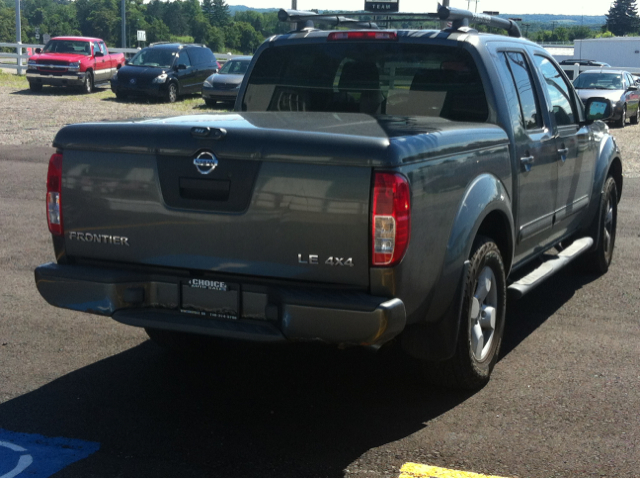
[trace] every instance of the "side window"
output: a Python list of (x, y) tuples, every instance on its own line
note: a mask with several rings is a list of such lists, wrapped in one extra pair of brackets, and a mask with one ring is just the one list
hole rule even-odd
[(626, 87), (624, 88), (628, 89), (628, 87), (635, 84), (630, 74), (628, 73), (626, 73), (625, 76), (627, 83)]
[(509, 72), (509, 76), (513, 82), (518, 96), (519, 104), (521, 115), (521, 122), (524, 128), (528, 130), (539, 129), (542, 125), (538, 102), (532, 79), (530, 68), (523, 54), (518, 52), (503, 52), (501, 55), (501, 61), (505, 70)]
[(576, 116), (569, 87), (565, 82), (564, 78), (561, 73), (547, 58), (536, 55), (535, 60), (544, 78), (546, 87), (552, 106), (557, 126), (570, 125), (576, 123)]
[(191, 66), (191, 62), (186, 50), (181, 50), (177, 55), (177, 60), (175, 64), (178, 65), (183, 64), (189, 67)]
[(95, 55), (96, 53), (101, 51), (98, 42), (93, 42), (93, 54)]
[(201, 63), (201, 56), (198, 48), (190, 48), (186, 51), (190, 59), (192, 65), (197, 65)]

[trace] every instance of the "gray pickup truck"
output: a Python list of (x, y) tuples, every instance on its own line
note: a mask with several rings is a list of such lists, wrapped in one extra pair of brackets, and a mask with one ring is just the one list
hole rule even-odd
[[(238, 95), (234, 113), (69, 125), (57, 133), (47, 179), (47, 207), (56, 260), (34, 270), (38, 291), (51, 305), (110, 317), (122, 323), (145, 328), (152, 340), (166, 347), (184, 349), (202, 341), (203, 336), (270, 342), (316, 341), (343, 346), (399, 346), (446, 385), (476, 389), (487, 382), (499, 355), (508, 295), (517, 299), (575, 258), (586, 271), (603, 274), (609, 267), (615, 243), (617, 208), (623, 181), (620, 151), (603, 121), (611, 116), (611, 102), (596, 98), (583, 105), (566, 76), (546, 50), (522, 38), (514, 22), (443, 7), (437, 16), (454, 24), (444, 31), (379, 29), (344, 17), (319, 16), (323, 23), (353, 24), (356, 29), (323, 31), (309, 25), (315, 14), (282, 10), (281, 19), (298, 23), (293, 33), (268, 38), (255, 53)], [(479, 33), (469, 27), (469, 20), (506, 28), (510, 36)]]

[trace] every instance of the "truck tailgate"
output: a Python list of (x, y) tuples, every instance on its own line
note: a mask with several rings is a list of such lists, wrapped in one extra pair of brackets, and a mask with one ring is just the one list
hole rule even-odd
[(64, 153), (62, 203), (65, 234), (65, 248), (68, 256), (147, 265), (275, 278), (360, 286), (368, 286), (370, 167), (222, 158), (212, 172), (204, 175), (195, 167), (193, 154), (159, 154), (157, 150), (138, 153), (92, 151), (68, 148)]

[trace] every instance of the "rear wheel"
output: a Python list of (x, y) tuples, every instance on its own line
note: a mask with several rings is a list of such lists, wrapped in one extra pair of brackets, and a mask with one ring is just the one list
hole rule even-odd
[(630, 124), (634, 124), (632, 125), (638, 124), (639, 117), (638, 117), (640, 113), (640, 110), (636, 110), (636, 114), (634, 116), (630, 117)]
[(39, 92), (42, 91), (43, 85), (40, 83), (33, 82), (29, 82), (29, 86), (31, 91), (35, 92)]
[(92, 92), (94, 84), (93, 83), (93, 76), (91, 72), (87, 72), (84, 78), (82, 87), (82, 91), (84, 94), (88, 94)]
[(212, 99), (205, 99), (205, 104), (210, 107), (215, 107), (217, 103), (217, 101)]
[(464, 290), (461, 319), (455, 354), (452, 358), (441, 362), (426, 362), (426, 370), (429, 378), (442, 385), (462, 389), (478, 389), (486, 384), (498, 359), (504, 328), (506, 308), (506, 274), (500, 251), (495, 243), (486, 237), (477, 237), (473, 247)]
[(166, 101), (170, 103), (174, 103), (177, 99), (178, 95), (178, 91), (177, 84), (174, 82), (170, 82), (172, 83), (169, 83), (165, 97)]
[(117, 92), (116, 95), (117, 100), (122, 101), (126, 100), (127, 98), (127, 94), (121, 92)]

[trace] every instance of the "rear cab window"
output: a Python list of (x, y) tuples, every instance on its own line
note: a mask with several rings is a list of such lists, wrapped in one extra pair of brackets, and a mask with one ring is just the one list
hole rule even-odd
[(470, 53), (462, 48), (423, 44), (356, 42), (328, 42), (315, 44), (281, 46), (263, 51), (253, 68), (242, 102), (242, 111), (298, 111), (353, 112), (376, 114), (441, 117), (456, 121), (486, 122), (489, 114), (485, 91), (476, 65)]

